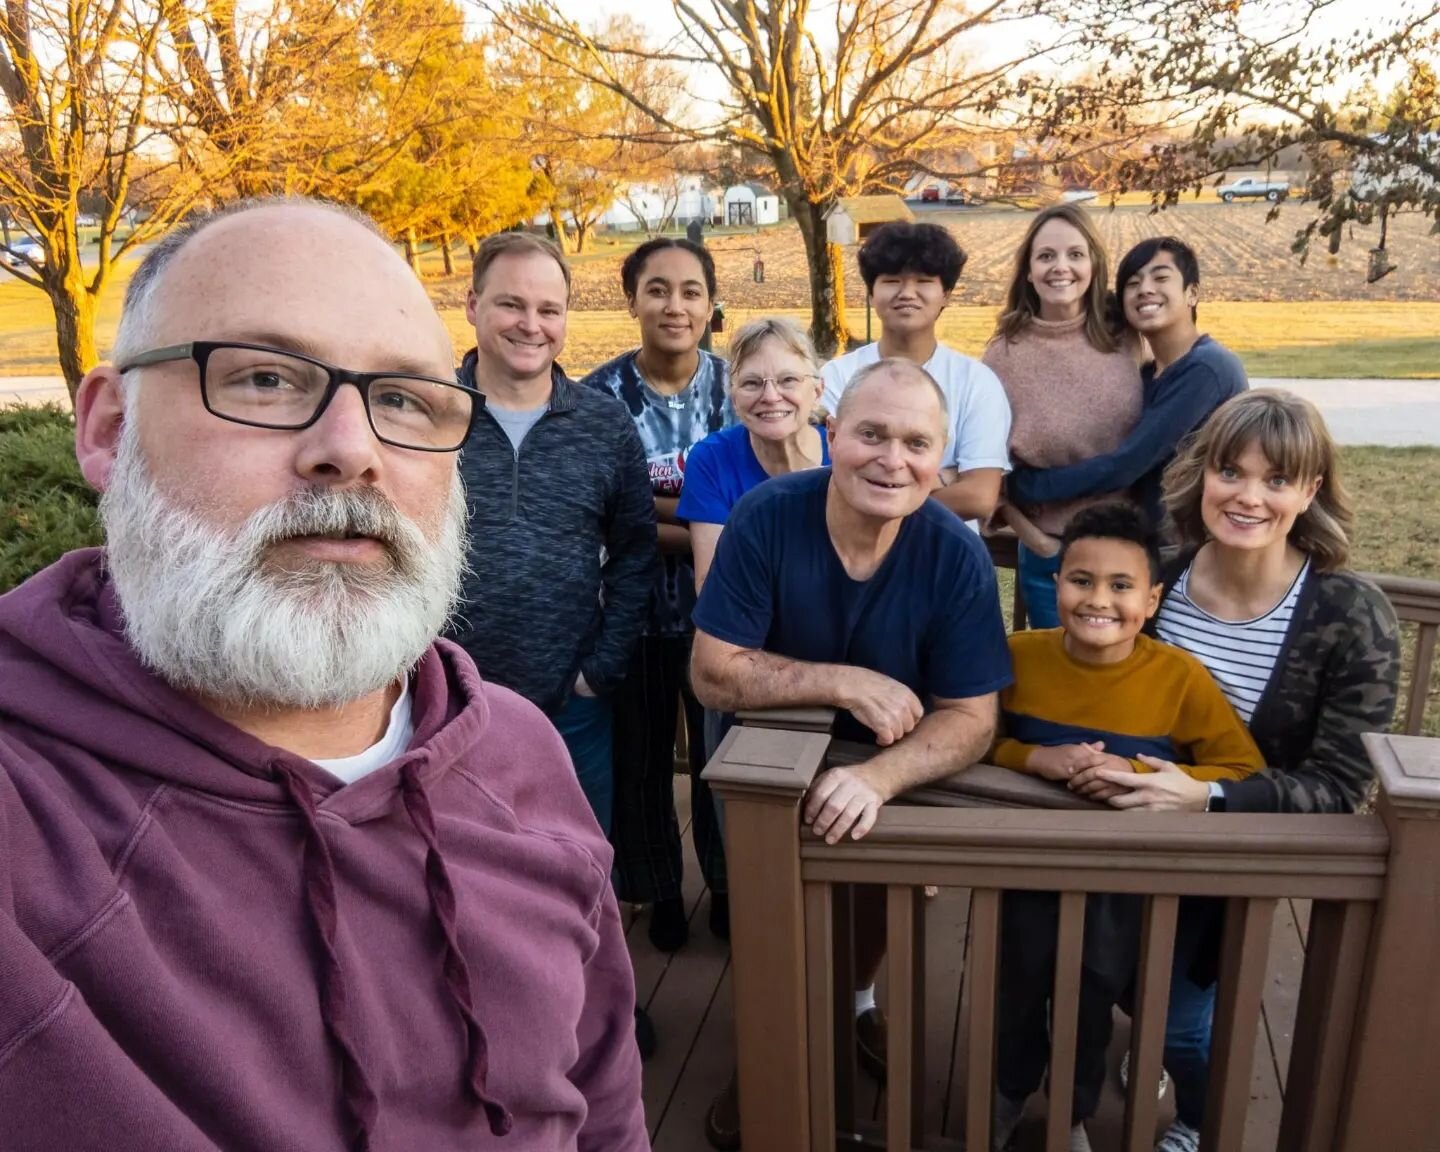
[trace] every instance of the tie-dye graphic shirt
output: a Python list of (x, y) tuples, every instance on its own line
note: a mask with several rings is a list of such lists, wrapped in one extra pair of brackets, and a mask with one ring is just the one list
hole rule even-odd
[[(685, 389), (672, 396), (658, 392), (646, 382), (636, 366), (637, 349), (625, 353), (604, 364), (585, 377), (582, 383), (615, 396), (624, 404), (633, 419), (646, 454), (653, 493), (658, 497), (679, 498), (683, 486), (685, 463), (691, 449), (711, 433), (735, 423), (735, 415), (727, 397), (728, 369), (724, 359), (702, 350), (696, 372)], [(690, 557), (665, 554), (652, 600), (648, 635), (686, 634), (692, 631), (691, 614), (695, 602), (694, 573)]]

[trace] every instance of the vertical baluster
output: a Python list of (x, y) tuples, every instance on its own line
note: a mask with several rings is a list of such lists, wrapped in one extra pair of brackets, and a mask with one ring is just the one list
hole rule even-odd
[(834, 1005), (832, 888), (825, 882), (806, 882), (804, 886), (807, 982), (811, 1139), (813, 1152), (833, 1152), (836, 1144), (835, 1065), (835, 1016)]
[(913, 1009), (911, 1073), (912, 1146), (918, 1147), (925, 1141), (926, 1037), (927, 1003), (926, 984), (926, 903), (923, 888), (911, 889), (911, 899), (914, 908), (912, 986), (914, 990)]
[(1046, 1148), (1048, 1152), (1065, 1152), (1068, 1148), (1074, 1084), (1086, 895), (1082, 892), (1062, 892), (1060, 896), (1052, 1011), (1052, 1028)]
[(969, 995), (969, 1034), (967, 1040), (968, 1071), (966, 1143), (968, 1148), (983, 1150), (990, 1146), (995, 1046), (996, 994), (1000, 925), (1000, 891), (993, 889), (978, 889), (973, 892), (970, 922), (971, 941), (966, 984)]
[(1312, 906), (1310, 928), (1295, 1023), (1277, 1152), (1329, 1152), (1334, 1141), (1374, 910), (1369, 903), (1317, 901)]
[(1274, 898), (1230, 898), (1227, 902), (1209, 1086), (1202, 1131), (1201, 1152), (1238, 1152), (1242, 1144), (1273, 914), (1276, 902)]
[(836, 1123), (842, 1133), (853, 1134), (856, 1129), (856, 1079), (854, 933), (853, 886), (848, 884), (832, 885), (832, 969), (834, 1040), (835, 1049), (834, 1092)]
[(1415, 658), (1412, 664), (1413, 674), (1405, 706), (1403, 731), (1407, 734), (1419, 736), (1422, 730), (1424, 713), (1429, 691), (1430, 671), (1436, 654), (1437, 640), (1437, 625), (1433, 623), (1422, 623), (1418, 626)]
[(887, 1148), (898, 1150), (912, 1147), (914, 1033), (915, 1029), (915, 1000), (924, 993), (914, 986), (914, 932), (915, 908), (912, 888), (904, 885), (890, 885), (887, 889), (887, 977), (889, 1027), (887, 1041), (886, 1122)]
[(1168, 1000), (1178, 913), (1178, 897), (1156, 896), (1147, 900), (1142, 930), (1135, 1008), (1132, 1025), (1131, 1056), (1122, 1148), (1127, 1152), (1153, 1152), (1158, 1104), (1155, 1089), (1161, 1072)]

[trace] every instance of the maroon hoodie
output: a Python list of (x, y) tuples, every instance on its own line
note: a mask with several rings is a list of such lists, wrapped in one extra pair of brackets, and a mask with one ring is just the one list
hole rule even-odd
[(460, 648), (437, 642), (413, 674), (415, 740), (406, 755), (347, 787), (312, 763), (241, 733), (146, 672), (126, 645), (99, 551), (74, 552), (0, 600), (0, 1146), (7, 1152), (116, 1152), (481, 1149), (620, 1152), (647, 1149), (633, 1023), (633, 978), (609, 881), (612, 855), (587, 807), (561, 740), (536, 709), (509, 691), (485, 684)]

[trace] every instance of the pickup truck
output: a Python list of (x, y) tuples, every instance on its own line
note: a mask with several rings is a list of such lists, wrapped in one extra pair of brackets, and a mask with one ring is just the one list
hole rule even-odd
[(1286, 198), (1289, 193), (1289, 183), (1284, 181), (1268, 182), (1249, 177), (1245, 177), (1220, 188), (1219, 193), (1221, 200), (1229, 204), (1238, 198), (1263, 198), (1272, 203)]

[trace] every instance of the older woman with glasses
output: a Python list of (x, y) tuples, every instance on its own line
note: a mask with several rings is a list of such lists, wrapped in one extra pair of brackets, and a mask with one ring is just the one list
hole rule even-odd
[(721, 531), (732, 508), (745, 493), (771, 477), (829, 464), (828, 449), (824, 428), (811, 423), (822, 389), (817, 356), (806, 333), (787, 319), (761, 319), (745, 325), (734, 335), (730, 356), (730, 398), (740, 423), (711, 435), (694, 448), (687, 463), (686, 481), (677, 514), (690, 523), (697, 595), (708, 572)]

